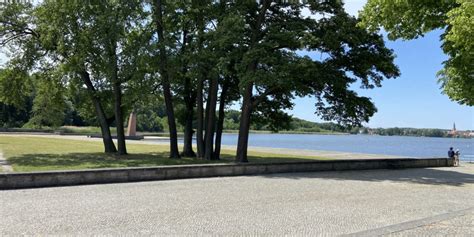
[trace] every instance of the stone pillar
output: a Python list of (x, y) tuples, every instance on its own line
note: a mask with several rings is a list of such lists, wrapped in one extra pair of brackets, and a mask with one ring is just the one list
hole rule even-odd
[(130, 114), (128, 122), (128, 124), (126, 136), (136, 136), (136, 113), (133, 112), (133, 110)]

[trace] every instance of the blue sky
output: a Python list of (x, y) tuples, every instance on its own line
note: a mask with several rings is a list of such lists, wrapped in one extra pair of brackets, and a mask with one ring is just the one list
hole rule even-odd
[[(436, 74), (442, 67), (442, 62), (447, 58), (440, 49), (441, 43), (439, 39), (441, 31), (433, 31), (421, 38), (409, 41), (392, 41), (386, 40), (386, 46), (394, 50), (396, 55), (395, 64), (399, 66), (401, 73), (399, 78), (384, 81), (381, 88), (369, 90), (354, 88), (360, 95), (371, 97), (379, 111), (374, 115), (366, 126), (373, 127), (394, 127), (439, 128), (450, 129), (455, 122), (458, 130), (474, 130), (474, 107), (462, 106), (452, 101), (445, 95), (441, 94), (440, 86), (437, 82)], [(321, 121), (314, 113), (314, 106), (315, 100), (310, 98), (297, 98), (293, 110), (288, 112), (296, 117), (311, 121)], [(346, 9), (349, 13), (355, 15), (366, 2), (362, 0), (346, 0)]]
[[(474, 129), (474, 108), (457, 104), (441, 93), (440, 86), (437, 82), (436, 74), (442, 67), (442, 63), (446, 58), (441, 49), (439, 38), (441, 31), (434, 31), (419, 39), (408, 41), (392, 41), (386, 40), (386, 46), (394, 50), (396, 56), (395, 63), (401, 71), (401, 76), (395, 79), (383, 80), (382, 87), (369, 90), (353, 87), (359, 94), (370, 97), (379, 110), (366, 125), (370, 127), (396, 127), (437, 128), (452, 128), (454, 121), (459, 130)], [(314, 113), (314, 106), (315, 100), (310, 98), (297, 98), (293, 110), (288, 112), (296, 117), (312, 121), (322, 121)]]

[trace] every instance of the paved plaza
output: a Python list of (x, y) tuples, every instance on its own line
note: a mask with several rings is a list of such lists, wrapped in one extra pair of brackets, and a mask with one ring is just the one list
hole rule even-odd
[(379, 235), (395, 236), (448, 235), (468, 236), (474, 232), (474, 164), (464, 164), (460, 167), (416, 169), (300, 173), (237, 177), (194, 179), (133, 183), (0, 191), (0, 236), (17, 235), (119, 235), (224, 235), (228, 236), (249, 235), (281, 236), (348, 235), (362, 236)]

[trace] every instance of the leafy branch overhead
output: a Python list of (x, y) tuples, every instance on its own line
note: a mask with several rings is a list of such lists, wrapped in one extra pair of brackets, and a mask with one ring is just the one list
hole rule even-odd
[(388, 38), (392, 40), (399, 39), (403, 39), (408, 40), (417, 38), (431, 31), (438, 29), (445, 31), (441, 36), (442, 46), (443, 51), (450, 57), (444, 63), (444, 67), (438, 74), (439, 81), (444, 92), (453, 100), (472, 107), (474, 103), (474, 61), (474, 1), (470, 0), (412, 0), (408, 1), (390, 0), (369, 0), (360, 15), (361, 19), (360, 25), (371, 31), (379, 31), (381, 26), (388, 34)]

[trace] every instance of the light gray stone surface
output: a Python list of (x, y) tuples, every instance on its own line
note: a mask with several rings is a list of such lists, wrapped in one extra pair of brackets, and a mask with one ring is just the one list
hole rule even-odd
[(12, 166), (11, 166), (3, 155), (2, 150), (0, 150), (0, 172), (13, 172), (13, 170)]
[[(355, 233), (460, 211), (474, 207), (474, 165), (464, 164), (460, 167), (417, 169), (326, 172), (281, 174), (273, 175), (198, 179), (50, 188), (0, 191), (0, 235), (95, 235), (99, 234), (110, 235), (218, 235), (265, 235), (269, 236), (296, 235), (323, 235), (330, 236)], [(461, 216), (456, 216), (433, 225), (435, 229), (427, 226), (389, 234), (398, 235), (434, 235), (450, 233), (451, 221), (461, 226), (455, 234), (466, 235), (474, 232), (472, 225), (472, 213)]]
[(473, 231), (474, 226), (472, 220), (474, 212), (474, 207), (450, 212), (421, 219), (409, 221), (383, 227), (345, 235), (345, 237), (372, 236), (416, 236), (435, 235), (443, 233), (446, 235), (459, 235), (466, 234), (470, 235)]
[(466, 214), (447, 219), (437, 222), (432, 223), (401, 231), (392, 233), (387, 235), (388, 236), (398, 237), (399, 236), (421, 236), (429, 234), (433, 236), (474, 236), (474, 211), (470, 211), (472, 212)]
[(0, 190), (9, 189), (62, 186), (86, 184), (93, 184), (164, 180), (191, 178), (218, 177), (227, 176), (258, 175), (281, 173), (304, 172), (327, 171), (357, 170), (378, 169), (390, 169), (434, 167), (450, 167), (450, 160), (446, 158), (428, 159), (386, 159), (376, 160), (372, 159), (358, 160), (336, 160), (293, 162), (269, 163), (254, 164), (250, 163), (244, 164), (204, 164), (164, 166), (141, 168), (137, 167), (133, 168), (115, 168), (83, 170), (61, 171), (28, 172), (20, 173), (0, 173)]

